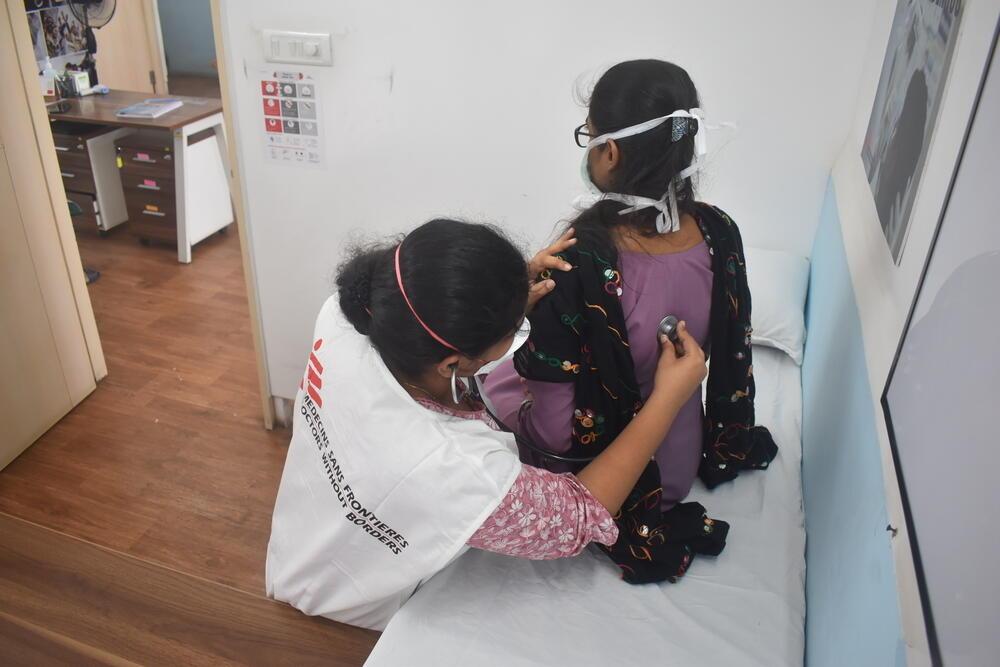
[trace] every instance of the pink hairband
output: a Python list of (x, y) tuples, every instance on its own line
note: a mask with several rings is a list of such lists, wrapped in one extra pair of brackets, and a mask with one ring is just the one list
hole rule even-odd
[(401, 242), (395, 250), (395, 270), (398, 286), (410, 311), (418, 322), (429, 335), (440, 344), (456, 352), (460, 352), (458, 348), (447, 341), (433, 331), (420, 317), (417, 313), (404, 288), (400, 265), (400, 260)]

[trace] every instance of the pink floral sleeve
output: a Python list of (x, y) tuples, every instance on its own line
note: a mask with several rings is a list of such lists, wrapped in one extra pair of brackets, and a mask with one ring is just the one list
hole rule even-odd
[(578, 555), (591, 541), (611, 546), (617, 540), (618, 530), (609, 513), (573, 475), (553, 473), (543, 469), (525, 465), (499, 506), (468, 541), (468, 546), (507, 555), (536, 560), (546, 560)]
[[(524, 464), (520, 473), (500, 504), (467, 542), (471, 547), (512, 556), (537, 560), (546, 560), (578, 555), (591, 541), (611, 546), (618, 540), (618, 528), (608, 512), (572, 474), (559, 474)], [(428, 410), (454, 418), (482, 421), (497, 431), (497, 425), (485, 410), (459, 411), (446, 408), (430, 400), (417, 398), (417, 402)]]

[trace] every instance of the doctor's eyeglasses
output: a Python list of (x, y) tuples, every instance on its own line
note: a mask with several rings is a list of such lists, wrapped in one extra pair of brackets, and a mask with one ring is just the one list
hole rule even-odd
[(589, 142), (595, 135), (593, 135), (589, 132), (586, 122), (574, 129), (574, 137), (577, 145), (582, 148), (585, 148)]

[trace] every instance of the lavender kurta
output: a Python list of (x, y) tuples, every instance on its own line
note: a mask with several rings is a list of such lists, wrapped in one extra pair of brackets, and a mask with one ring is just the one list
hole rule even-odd
[[(669, 313), (686, 322), (690, 332), (704, 348), (708, 342), (713, 276), (710, 257), (706, 244), (702, 243), (689, 250), (679, 253), (652, 255), (640, 252), (620, 251), (620, 267), (623, 293), (621, 299), (636, 376), (644, 399), (650, 395), (659, 353), (656, 332), (659, 321)], [(573, 383), (554, 383), (522, 380), (514, 370), (512, 362), (507, 362), (491, 374), (485, 384), (485, 389), (500, 418), (510, 427), (556, 453), (566, 451), (571, 443), (574, 390)], [(698, 391), (683, 407), (655, 456), (662, 477), (664, 509), (686, 498), (696, 475), (702, 449), (702, 418), (701, 395)], [(520, 407), (526, 397), (526, 391), (534, 399), (531, 408), (521, 411)], [(540, 461), (552, 470), (561, 471), (567, 468), (552, 461)]]

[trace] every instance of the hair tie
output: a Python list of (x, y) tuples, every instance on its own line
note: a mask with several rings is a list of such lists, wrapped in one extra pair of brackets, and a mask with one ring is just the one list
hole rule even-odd
[(697, 118), (687, 117), (678, 117), (676, 116), (672, 118), (671, 137), (671, 143), (675, 143), (687, 136), (697, 134), (698, 122)]

